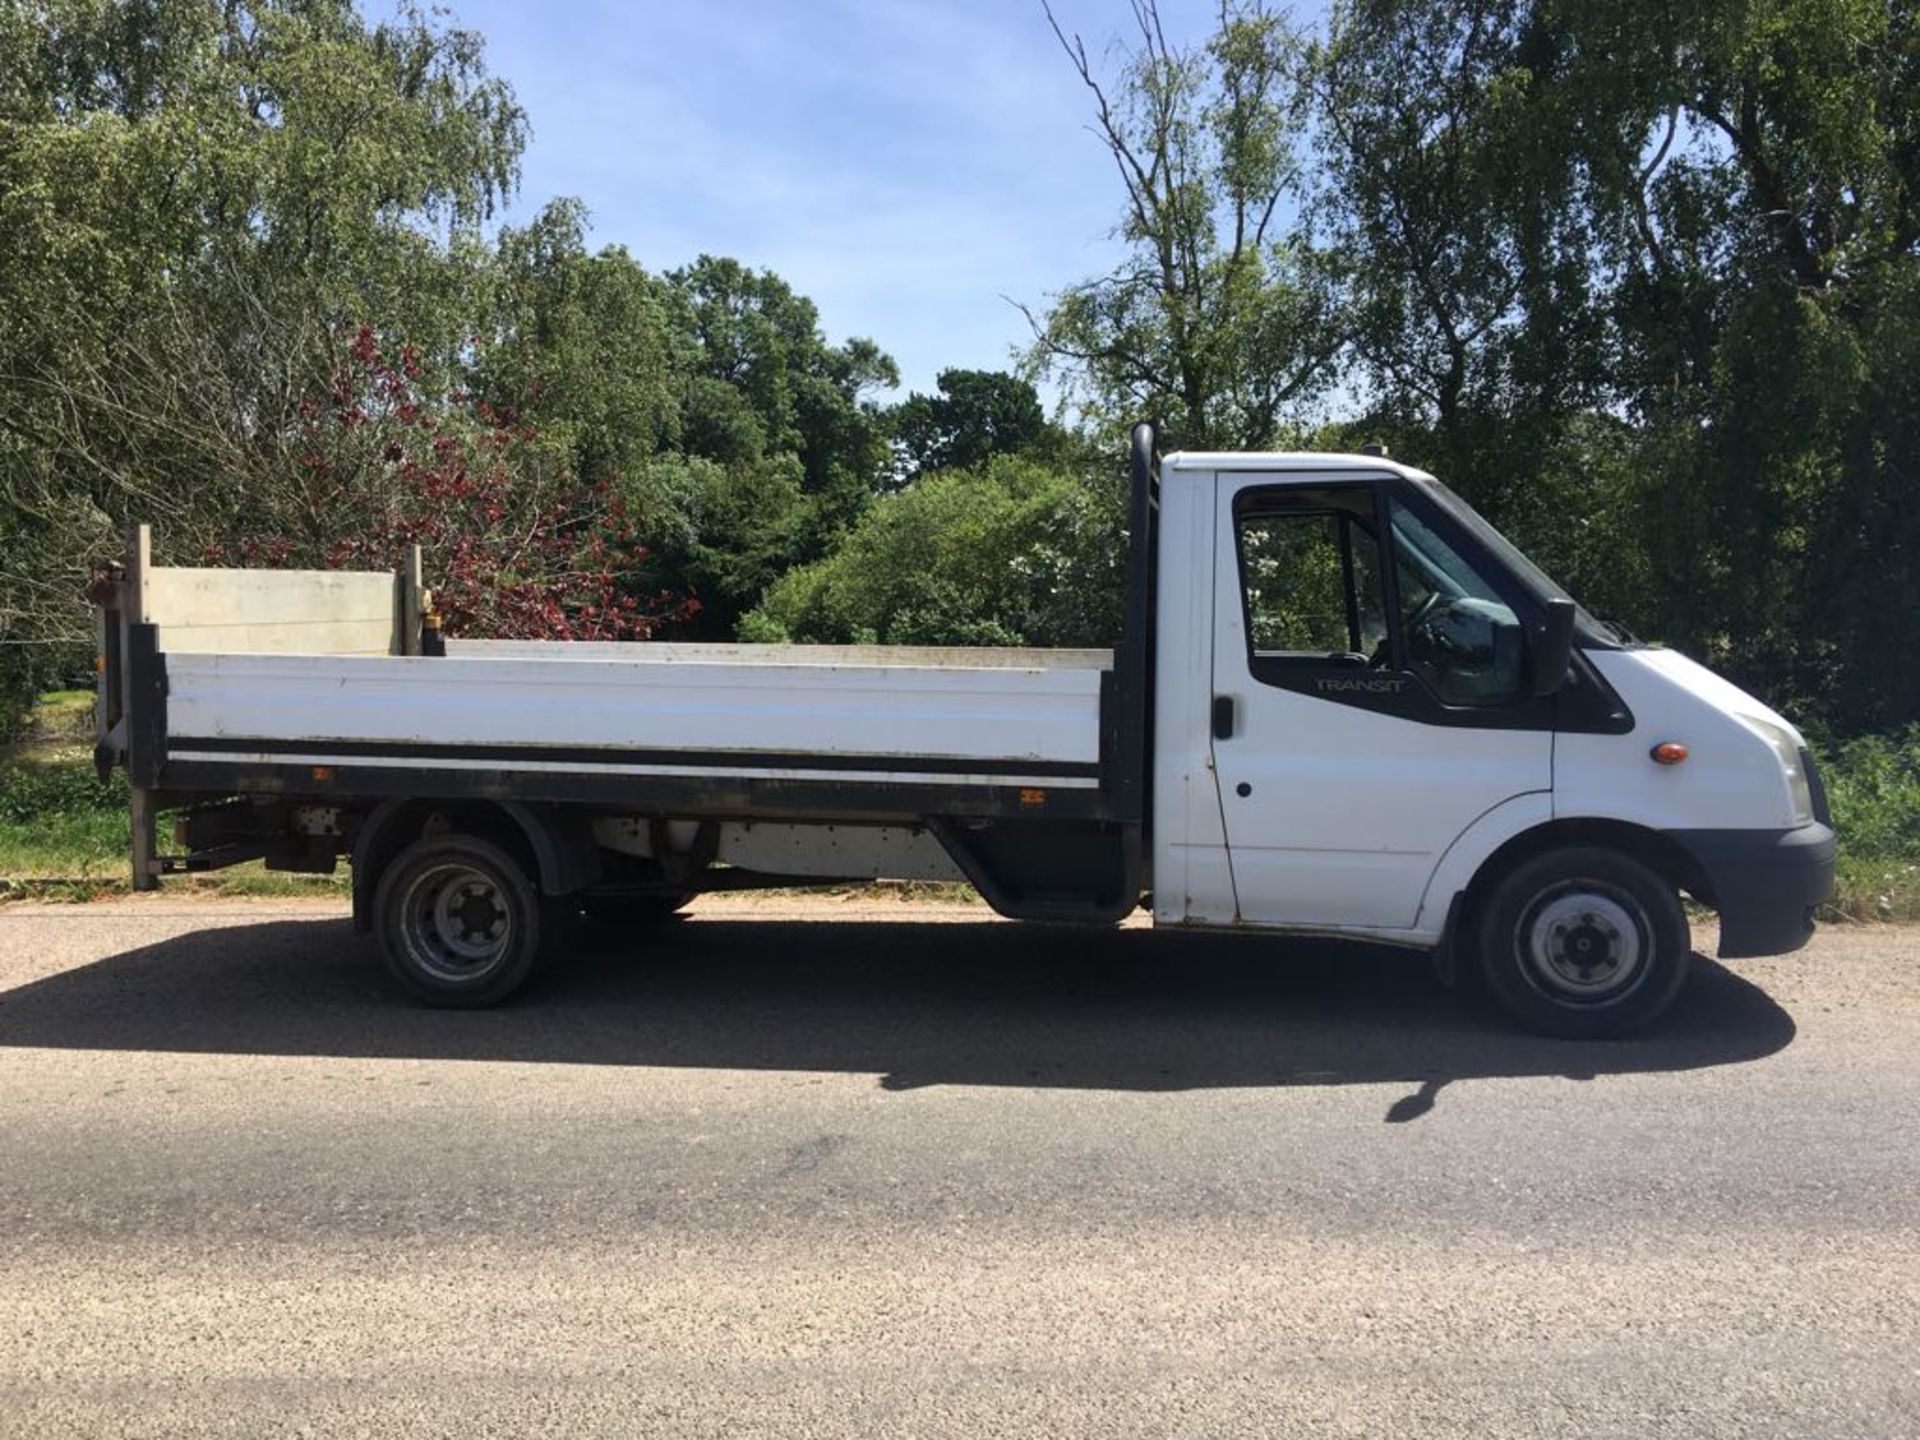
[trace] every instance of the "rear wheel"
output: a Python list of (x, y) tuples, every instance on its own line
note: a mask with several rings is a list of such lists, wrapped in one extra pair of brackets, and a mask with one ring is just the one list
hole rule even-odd
[(1478, 924), (1481, 966), (1489, 987), (1506, 1009), (1532, 1028), (1558, 1035), (1597, 1038), (1625, 1035), (1645, 1026), (1666, 1010), (1685, 982), (1691, 939), (1676, 890), (1645, 864), (1624, 853), (1600, 847), (1573, 847), (1548, 852), (1518, 865), (1493, 886)]
[(376, 929), (388, 972), (420, 998), (440, 1006), (477, 1007), (499, 1003), (526, 981), (541, 955), (544, 911), (536, 885), (512, 856), (489, 841), (462, 834), (446, 834), (414, 841), (394, 858), (379, 881), (375, 903)]

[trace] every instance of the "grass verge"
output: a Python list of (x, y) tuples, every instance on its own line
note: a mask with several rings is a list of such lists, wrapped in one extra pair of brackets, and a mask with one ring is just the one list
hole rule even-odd
[[(123, 773), (101, 780), (94, 774), (91, 755), (93, 694), (87, 691), (56, 691), (39, 698), (22, 742), (0, 750), (0, 899), (81, 900), (126, 893), (130, 889), (127, 784)], [(194, 893), (283, 897), (346, 894), (345, 868), (333, 876), (315, 877), (268, 872), (256, 862), (209, 874), (169, 880), (168, 887)]]

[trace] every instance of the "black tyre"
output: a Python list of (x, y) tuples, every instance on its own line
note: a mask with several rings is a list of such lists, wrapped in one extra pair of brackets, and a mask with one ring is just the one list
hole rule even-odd
[(1644, 1027), (1667, 1009), (1685, 982), (1690, 955), (1690, 933), (1676, 890), (1646, 865), (1624, 853), (1600, 847), (1574, 847), (1551, 851), (1517, 865), (1494, 886), (1480, 912), (1478, 946), (1484, 979), (1499, 1003), (1529, 1027), (1555, 1035), (1588, 1038), (1620, 1037)]
[(541, 957), (545, 915), (536, 884), (509, 853), (488, 841), (467, 835), (449, 834), (415, 841), (393, 859), (377, 884), (374, 924), (389, 973), (418, 997), (439, 1006), (472, 1008), (499, 1003), (526, 981)]
[(610, 927), (642, 926), (662, 923), (677, 918), (693, 897), (689, 894), (612, 893), (580, 897), (580, 910), (590, 921)]

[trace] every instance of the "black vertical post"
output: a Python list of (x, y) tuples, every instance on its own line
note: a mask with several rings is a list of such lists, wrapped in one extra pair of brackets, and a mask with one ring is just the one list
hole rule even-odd
[(1157, 543), (1158, 496), (1154, 457), (1155, 427), (1144, 421), (1133, 428), (1130, 462), (1131, 492), (1123, 638), (1115, 656), (1110, 720), (1112, 773), (1108, 776), (1117, 815), (1123, 823), (1143, 827), (1147, 821), (1151, 754), (1152, 691)]

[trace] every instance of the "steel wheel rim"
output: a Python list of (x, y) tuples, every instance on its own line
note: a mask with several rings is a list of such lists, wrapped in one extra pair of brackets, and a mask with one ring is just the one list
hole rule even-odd
[(1527, 982), (1556, 1003), (1593, 1006), (1618, 1002), (1639, 987), (1652, 967), (1652, 927), (1641, 904), (1626, 892), (1595, 880), (1574, 880), (1551, 888), (1528, 906), (1515, 929), (1515, 944)]
[(509, 954), (515, 938), (512, 911), (500, 879), (479, 866), (448, 861), (425, 870), (409, 883), (401, 901), (403, 928), (408, 949), (419, 967), (434, 978), (451, 983), (464, 983), (483, 978)]

